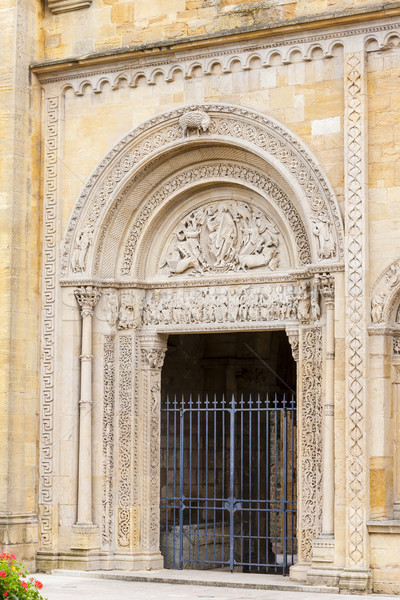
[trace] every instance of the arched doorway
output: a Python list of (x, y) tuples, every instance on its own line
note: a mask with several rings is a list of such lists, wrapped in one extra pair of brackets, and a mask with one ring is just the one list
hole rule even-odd
[(262, 573), (271, 572), (287, 574), (290, 566), (297, 558), (296, 517), (297, 489), (296, 398), (296, 368), (285, 332), (228, 333), (170, 336), (161, 379), (161, 407), (160, 542), (166, 568), (228, 569)]
[[(75, 565), (114, 568), (159, 568), (164, 564), (160, 549), (160, 426), (161, 374), (168, 336), (182, 334), (220, 334), (228, 332), (286, 331), (297, 366), (297, 414), (298, 492), (297, 553), (299, 561), (311, 561), (312, 542), (321, 530), (323, 340), (332, 334), (333, 314), (321, 298), (332, 297), (335, 274), (342, 268), (343, 234), (338, 206), (328, 181), (300, 140), (272, 119), (243, 108), (216, 104), (183, 108), (150, 120), (122, 139), (96, 169), (74, 207), (61, 250), (60, 285), (55, 294), (45, 294), (44, 326), (60, 343), (44, 356), (42, 384), (42, 418), (57, 432), (72, 414), (78, 426), (72, 431), (73, 465), (66, 475), (75, 482), (61, 499), (54, 491), (53, 439), (42, 434), (43, 475), (41, 479), (42, 551), (52, 553), (58, 543), (75, 557)], [(184, 138), (180, 117), (198, 112), (208, 115), (205, 129)], [(44, 274), (55, 265), (45, 256)], [(53, 411), (55, 388), (59, 397), (57, 414)], [(64, 477), (65, 466), (59, 463), (57, 477)], [(60, 505), (63, 517), (59, 528), (57, 518)]]

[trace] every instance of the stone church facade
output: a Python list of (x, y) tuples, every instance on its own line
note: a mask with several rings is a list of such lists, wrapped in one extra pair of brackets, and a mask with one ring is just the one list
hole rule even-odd
[[(160, 569), (165, 564), (160, 544), (161, 443), (166, 432), (160, 415), (164, 360), (172, 339), (192, 336), (283, 332), (290, 346), (296, 373), (296, 559), (289, 570), (291, 579), (353, 591), (400, 592), (400, 236), (400, 2), (283, 0), (241, 3), (215, 0), (171, 0), (168, 4), (138, 0), (11, 0), (0, 4), (2, 18), (1, 153), (3, 268), (1, 303), (3, 372), (2, 387), (1, 543), (41, 570), (60, 568), (95, 570)], [(174, 384), (179, 386), (179, 368), (175, 369)]]

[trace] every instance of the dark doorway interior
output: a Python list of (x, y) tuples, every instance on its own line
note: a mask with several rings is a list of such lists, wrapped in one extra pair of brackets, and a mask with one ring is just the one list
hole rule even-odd
[(169, 337), (167, 353), (162, 373), (161, 436), (161, 546), (166, 568), (215, 568), (256, 572), (280, 572), (286, 574), (296, 555), (296, 368), (285, 332), (238, 332), (217, 334), (173, 335)]

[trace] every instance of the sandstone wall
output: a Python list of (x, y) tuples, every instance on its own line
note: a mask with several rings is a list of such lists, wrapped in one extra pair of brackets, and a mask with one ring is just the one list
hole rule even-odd
[(308, 20), (330, 18), (335, 18), (357, 12), (363, 13), (370, 10), (383, 11), (399, 5), (397, 0), (382, 1), (378, 0), (275, 0), (262, 1), (218, 0), (99, 0), (93, 0), (92, 6), (88, 9), (56, 15), (47, 10), (44, 22), (45, 40), (44, 59), (58, 59), (161, 41), (175, 40), (183, 38), (224, 34), (237, 30), (241, 31), (251, 28), (273, 28), (278, 25), (288, 27)]

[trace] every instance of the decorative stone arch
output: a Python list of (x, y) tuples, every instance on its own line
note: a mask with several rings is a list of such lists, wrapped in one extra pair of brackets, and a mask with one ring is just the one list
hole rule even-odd
[[(161, 567), (162, 559), (159, 550), (159, 495), (160, 377), (166, 346), (166, 338), (169, 333), (248, 330), (286, 330), (298, 368), (299, 451), (298, 536), (300, 562), (311, 562), (312, 543), (322, 529), (322, 454), (333, 455), (332, 447), (322, 447), (322, 429), (332, 430), (333, 408), (333, 306), (335, 271), (343, 270), (343, 227), (337, 201), (329, 182), (310, 152), (297, 137), (271, 118), (242, 107), (220, 104), (203, 104), (170, 111), (141, 124), (116, 144), (94, 171), (74, 207), (63, 241), (60, 280), (66, 304), (75, 294), (82, 316), (80, 387), (79, 473), (85, 474), (85, 483), (78, 487), (77, 522), (73, 531), (71, 550), (85, 551), (88, 565), (98, 549), (117, 568)], [(239, 250), (231, 245), (218, 272), (217, 261), (203, 269), (162, 272), (162, 264), (184, 219), (212, 205), (230, 212), (231, 221), (250, 227), (261, 244), (260, 252), (253, 250), (253, 257), (279, 246), (280, 266), (268, 259), (255, 266)], [(90, 503), (92, 488), (90, 447), (81, 440), (89, 440), (92, 405), (92, 354), (97, 372), (95, 393), (100, 394), (94, 406), (102, 406), (102, 434), (94, 433), (96, 446), (102, 446), (103, 476), (96, 478), (94, 498), (101, 498), (91, 524)], [(333, 462), (328, 460), (325, 531), (332, 535)], [(257, 219), (269, 223), (270, 237), (262, 240)], [(330, 366), (322, 369), (323, 347)], [(326, 410), (323, 417), (322, 397), (324, 385)], [(245, 301), (252, 309), (241, 310)], [(211, 317), (209, 307), (218, 305)], [(275, 309), (267, 303), (273, 298)], [(185, 312), (179, 307), (191, 307)]]
[[(295, 135), (271, 118), (242, 107), (219, 104), (205, 104), (186, 107), (160, 115), (137, 127), (114, 146), (93, 173), (74, 207), (64, 238), (61, 273), (63, 279), (83, 273), (86, 278), (97, 275), (108, 227), (115, 226), (110, 235), (119, 240), (125, 237), (127, 248), (119, 273), (113, 272), (112, 278), (130, 275), (129, 247), (134, 243), (135, 233), (126, 228), (126, 219), (147, 201), (146, 211), (151, 212), (158, 203), (168, 201), (168, 196), (179, 188), (196, 184), (192, 166), (199, 164), (199, 155), (193, 164), (183, 159), (192, 149), (204, 149), (205, 157), (211, 146), (214, 151), (207, 165), (215, 170), (208, 179), (212, 181), (227, 179), (257, 189), (263, 193), (274, 184), (275, 195), (281, 195), (281, 204), (286, 203), (290, 229), (304, 229), (296, 234), (299, 256), (298, 265), (320, 263), (330, 265), (340, 263), (343, 258), (343, 229), (338, 204), (329, 182), (310, 152)], [(184, 138), (179, 121), (183, 114), (195, 111), (205, 113), (209, 118), (209, 127), (197, 135)], [(247, 167), (255, 162), (258, 168), (230, 173), (222, 168), (221, 162), (236, 160), (241, 165), (247, 154)], [(177, 179), (165, 181), (169, 167), (177, 171), (179, 164), (183, 165)], [(154, 185), (154, 172), (159, 169), (157, 193), (151, 195), (145, 185)], [(324, 233), (317, 233), (325, 227), (330, 229), (331, 242), (328, 249), (324, 247)], [(84, 246), (80, 260), (76, 259), (76, 248)], [(125, 229), (118, 222), (118, 212)], [(236, 155), (242, 152), (241, 161)], [(137, 189), (141, 184), (142, 194)]]
[[(384, 477), (386, 494), (384, 503), (375, 501), (373, 494), (371, 500), (371, 518), (376, 519), (385, 519), (400, 518), (400, 439), (399, 435), (400, 421), (400, 282), (400, 259), (396, 259), (384, 270), (377, 279), (372, 289), (371, 298), (371, 324), (368, 329), (370, 338), (370, 363), (373, 375), (370, 392), (371, 404), (375, 430), (371, 428), (372, 433), (370, 442), (371, 480), (375, 477)], [(374, 434), (378, 427), (381, 437)], [(371, 533), (376, 533), (372, 524), (370, 528)], [(372, 480), (371, 489), (374, 489)]]

